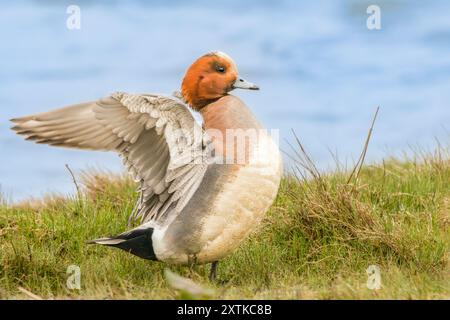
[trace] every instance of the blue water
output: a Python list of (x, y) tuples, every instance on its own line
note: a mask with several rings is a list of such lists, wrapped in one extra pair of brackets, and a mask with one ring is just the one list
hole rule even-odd
[[(209, 51), (219, 49), (229, 54), (236, 60), (242, 76), (260, 85), (260, 92), (235, 92), (250, 106), (267, 127), (281, 129), (281, 139), (293, 140), (289, 130), (293, 128), (323, 169), (334, 167), (329, 151), (337, 152), (341, 159), (351, 161), (358, 156), (373, 114), (378, 105), (381, 109), (368, 155), (369, 161), (376, 161), (389, 154), (397, 154), (415, 144), (432, 149), (435, 137), (448, 142), (450, 117), (450, 1), (343, 1), (221, 1), (171, 1), (168, 7), (165, 1), (96, 1), (95, 5), (87, 1), (2, 1), (0, 12), (0, 183), (2, 192), (14, 200), (56, 191), (64, 193), (73, 191), (72, 179), (63, 165), (69, 164), (73, 170), (97, 167), (118, 171), (123, 170), (120, 161), (114, 154), (67, 150), (32, 144), (13, 134), (9, 129), (8, 119), (65, 105), (99, 98), (115, 91), (170, 93), (178, 88), (186, 67), (197, 57)], [(377, 3), (381, 8), (382, 29), (369, 31), (366, 27), (366, 7)], [(71, 3), (81, 7), (81, 30), (66, 29), (66, 8)]]

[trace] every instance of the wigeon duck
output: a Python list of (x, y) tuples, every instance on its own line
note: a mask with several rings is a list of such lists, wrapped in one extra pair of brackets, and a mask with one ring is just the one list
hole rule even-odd
[[(258, 224), (276, 197), (282, 172), (282, 163), (278, 147), (247, 106), (238, 98), (228, 93), (236, 88), (258, 90), (257, 86), (240, 78), (236, 64), (229, 56), (221, 52), (212, 52), (201, 57), (188, 68), (182, 83), (181, 91), (171, 96), (140, 94), (116, 93), (97, 101), (78, 104), (48, 112), (10, 120), (17, 124), (12, 128), (28, 140), (55, 146), (118, 152), (131, 175), (140, 183), (140, 197), (130, 217), (130, 223), (139, 222), (139, 226), (117, 236), (97, 239), (89, 242), (120, 248), (142, 258), (180, 264), (212, 263), (210, 278), (215, 279), (217, 262), (235, 250)], [(189, 108), (203, 117), (203, 127), (196, 122)]]

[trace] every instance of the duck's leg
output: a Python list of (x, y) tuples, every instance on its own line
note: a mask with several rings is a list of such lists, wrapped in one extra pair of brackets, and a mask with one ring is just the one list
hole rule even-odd
[(189, 273), (192, 277), (193, 276), (198, 273), (197, 272), (196, 267), (198, 267), (197, 256), (195, 255), (188, 255), (188, 263)]
[(217, 267), (219, 262), (217, 261), (215, 261), (211, 263), (211, 268), (209, 278), (210, 281), (215, 281), (217, 277)]

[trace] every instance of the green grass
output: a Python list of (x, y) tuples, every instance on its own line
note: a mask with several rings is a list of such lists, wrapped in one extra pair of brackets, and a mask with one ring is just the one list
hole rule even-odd
[[(192, 269), (143, 260), (119, 250), (84, 244), (87, 240), (124, 231), (136, 198), (135, 185), (127, 178), (101, 175), (84, 177), (83, 197), (55, 197), (12, 206), (0, 201), (0, 298), (5, 299), (31, 297), (18, 288), (23, 288), (42, 298), (97, 299), (174, 299), (180, 295), (169, 286), (164, 276), (164, 268), (169, 269), (215, 291), (212, 298), (325, 299), (450, 299), (449, 249), (450, 239), (449, 225), (450, 207), (450, 162), (442, 150), (432, 155), (404, 160), (389, 159), (378, 165), (364, 166), (352, 175), (344, 170), (321, 175), (306, 159), (307, 179), (301, 178), (304, 170), (283, 179), (278, 197), (260, 228), (234, 253), (219, 263), (219, 277), (223, 284), (211, 283), (207, 280), (209, 266), (197, 266)], [(81, 290), (69, 290), (66, 285), (67, 277), (66, 270), (69, 265), (78, 265), (81, 269)], [(368, 290), (366, 269), (371, 265), (378, 265), (381, 271), (381, 289)]]

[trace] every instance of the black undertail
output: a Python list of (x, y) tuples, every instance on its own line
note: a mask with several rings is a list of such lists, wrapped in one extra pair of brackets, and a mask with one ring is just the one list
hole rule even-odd
[(152, 238), (153, 228), (149, 228), (145, 229), (136, 229), (126, 232), (115, 237), (97, 239), (87, 242), (93, 244), (99, 244), (118, 248), (128, 252), (141, 258), (149, 260), (158, 260), (153, 249)]

